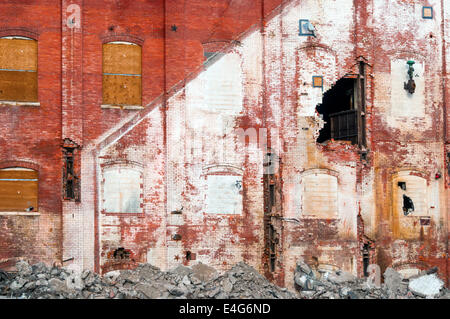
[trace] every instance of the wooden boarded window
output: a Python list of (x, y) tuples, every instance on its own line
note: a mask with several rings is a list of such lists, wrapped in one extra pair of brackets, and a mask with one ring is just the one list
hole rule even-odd
[(323, 173), (315, 173), (304, 176), (302, 180), (303, 187), (302, 192), (302, 214), (304, 215), (313, 216), (321, 218), (332, 218), (336, 217), (338, 212), (337, 195), (338, 188), (337, 177)]
[(16, 168), (10, 168), (0, 169), (0, 211), (38, 211), (38, 172), (30, 169), (14, 167)]
[(103, 104), (108, 105), (134, 105), (139, 106), (142, 104), (141, 93), (142, 89), (141, 64), (141, 47), (135, 44), (126, 42), (112, 42), (103, 45)]
[(28, 38), (20, 37), (4, 37), (0, 39), (0, 100), (7, 101), (30, 102), (38, 102), (37, 70), (37, 41)]

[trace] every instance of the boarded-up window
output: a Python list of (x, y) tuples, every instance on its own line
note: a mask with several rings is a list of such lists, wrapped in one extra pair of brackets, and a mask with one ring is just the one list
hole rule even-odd
[(38, 211), (38, 172), (30, 169), (22, 168), (8, 168), (4, 169), (0, 169), (0, 211)]
[(207, 213), (218, 214), (241, 214), (242, 210), (242, 176), (226, 175), (209, 175), (207, 178), (207, 184), (208, 188), (207, 193)]
[(143, 188), (142, 181), (143, 177), (141, 172), (138, 170), (133, 168), (115, 167), (105, 168), (104, 175), (103, 200), (104, 206), (104, 211), (108, 213), (142, 213), (142, 192)]
[(302, 190), (302, 214), (322, 218), (332, 218), (336, 216), (338, 211), (337, 196), (338, 185), (336, 176), (323, 173), (313, 173), (303, 177), (302, 182), (303, 187)]
[(0, 100), (6, 101), (35, 102), (38, 100), (37, 72), (37, 41), (31, 39), (20, 37), (5, 37), (0, 39)]
[(124, 42), (112, 42), (103, 45), (103, 104), (114, 105), (141, 105), (141, 84), (141, 47), (135, 44)]

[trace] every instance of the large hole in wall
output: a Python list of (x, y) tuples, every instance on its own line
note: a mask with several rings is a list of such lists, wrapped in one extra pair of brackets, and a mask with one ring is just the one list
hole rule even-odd
[(319, 144), (331, 139), (351, 141), (353, 145), (358, 143), (357, 105), (356, 89), (355, 88), (356, 83), (355, 79), (347, 78), (340, 78), (332, 88), (325, 93), (321, 104), (317, 105), (316, 109), (318, 113), (322, 115), (325, 125), (320, 131), (317, 141)]

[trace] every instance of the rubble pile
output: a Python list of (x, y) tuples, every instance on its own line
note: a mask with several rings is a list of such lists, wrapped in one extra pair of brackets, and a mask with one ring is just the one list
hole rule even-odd
[(391, 267), (384, 272), (384, 283), (379, 287), (368, 283), (367, 279), (358, 279), (351, 274), (340, 270), (330, 271), (312, 269), (308, 264), (299, 259), (294, 274), (295, 292), (275, 286), (250, 266), (242, 262), (235, 265), (227, 272), (220, 274), (212, 267), (199, 263), (191, 267), (180, 266), (165, 272), (149, 264), (141, 264), (133, 270), (120, 270), (108, 272), (102, 276), (87, 270), (80, 273), (64, 268), (48, 267), (42, 263), (30, 265), (25, 261), (19, 261), (16, 266), (17, 271), (8, 273), (0, 270), (0, 298), (65, 299), (170, 299), (174, 298), (193, 299), (303, 299), (362, 299), (449, 298), (449, 293), (444, 284), (436, 275), (436, 268), (406, 280)]
[(339, 270), (332, 271), (312, 269), (307, 263), (300, 259), (297, 263), (294, 276), (295, 286), (299, 293), (299, 298), (306, 299), (412, 299), (435, 298), (450, 299), (450, 292), (444, 286), (444, 282), (436, 276), (437, 268), (433, 268), (418, 275), (405, 279), (396, 271), (392, 268), (387, 268), (383, 275), (384, 283), (378, 285), (370, 281), (366, 278), (358, 278), (347, 272)]
[(215, 269), (201, 263), (190, 267), (181, 266), (165, 272), (149, 264), (141, 264), (133, 270), (119, 270), (109, 272), (102, 276), (90, 271), (78, 273), (62, 268), (55, 267), (49, 268), (41, 263), (31, 266), (26, 261), (21, 261), (16, 264), (17, 273), (0, 273), (0, 296), (6, 296), (12, 298), (53, 299), (105, 299), (109, 298), (122, 299), (152, 299), (161, 298), (165, 299), (178, 298), (198, 299), (225, 298), (261, 298), (265, 299), (276, 298), (294, 298), (298, 296), (284, 288), (277, 287), (262, 276), (254, 269), (244, 263), (239, 263), (223, 274), (219, 274)]

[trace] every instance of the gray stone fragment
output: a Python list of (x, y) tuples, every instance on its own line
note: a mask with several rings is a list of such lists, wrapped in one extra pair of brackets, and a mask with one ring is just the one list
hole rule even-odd
[(193, 266), (192, 268), (193, 274), (192, 272), (191, 279), (192, 277), (196, 278), (201, 281), (205, 282), (211, 280), (216, 277), (218, 273), (217, 272), (214, 268), (206, 265), (200, 262), (199, 263)]
[(48, 268), (47, 267), (44, 263), (40, 262), (32, 266), (33, 273), (40, 274), (48, 272)]
[(110, 282), (116, 282), (120, 275), (120, 271), (118, 270), (114, 271), (111, 271), (107, 273), (104, 274), (104, 278), (108, 280)]
[(48, 286), (48, 281), (44, 279), (40, 279), (36, 281), (36, 286)]
[(313, 274), (312, 270), (309, 266), (309, 265), (305, 263), (303, 259), (299, 259), (296, 264), (296, 272), (302, 272), (307, 275), (309, 275)]
[(388, 267), (384, 273), (383, 275), (384, 279), (384, 283), (387, 290), (391, 293), (397, 293), (397, 292), (401, 285), (402, 279), (401, 275), (391, 267)]
[(220, 293), (220, 289), (221, 288), (217, 287), (216, 288), (208, 292), (207, 295), (209, 298), (213, 298)]
[(65, 281), (55, 278), (53, 278), (48, 281), (48, 283), (50, 288), (52, 292), (59, 293), (68, 293), (69, 291), (69, 290), (66, 285)]
[(14, 291), (20, 290), (27, 282), (26, 280), (20, 277), (15, 279), (10, 286), (10, 289)]
[(343, 271), (339, 271), (337, 272), (331, 273), (328, 275), (327, 280), (335, 284), (342, 284), (347, 283), (354, 282), (358, 279), (355, 276), (350, 273)]
[(32, 274), (33, 272), (32, 266), (31, 266), (25, 261), (21, 261), (23, 260), (16, 262), (16, 267), (19, 275), (24, 276), (28, 276)]
[(163, 287), (159, 285), (154, 285), (147, 283), (140, 283), (136, 285), (135, 290), (138, 292), (140, 292), (148, 298), (150, 299), (154, 299), (158, 298), (162, 295), (163, 291)]
[(229, 293), (233, 290), (233, 285), (229, 279), (227, 278), (225, 278), (222, 285), (223, 289), (224, 292), (228, 294)]
[(410, 280), (408, 288), (415, 294), (422, 297), (434, 297), (439, 295), (440, 291), (444, 287), (444, 282), (437, 277), (436, 274), (431, 274), (415, 278)]
[(183, 265), (178, 265), (176, 268), (169, 270), (169, 272), (180, 276), (182, 277), (190, 275), (193, 271), (192, 269)]
[(75, 273), (73, 273), (67, 277), (66, 280), (66, 285), (69, 289), (73, 290), (77, 290), (81, 291), (84, 287), (84, 284), (82, 279), (81, 278), (81, 274)]

